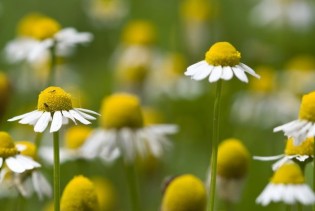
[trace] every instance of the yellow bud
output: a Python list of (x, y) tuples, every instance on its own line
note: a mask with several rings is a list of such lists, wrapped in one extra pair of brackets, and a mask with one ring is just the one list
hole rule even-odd
[(0, 131), (0, 156), (1, 158), (5, 158), (16, 155), (18, 152), (16, 148), (13, 140), (10, 135), (6, 132), (2, 131)]
[(275, 184), (301, 184), (305, 182), (304, 177), (302, 172), (299, 166), (296, 164), (292, 162), (293, 163), (287, 163), (283, 165), (276, 171), (271, 179), (271, 182)]
[(312, 92), (303, 96), (302, 99), (301, 106), (300, 104), (299, 118), (305, 120), (312, 121), (310, 122), (315, 122), (315, 91), (313, 92)]
[(239, 64), (240, 63), (241, 53), (236, 50), (234, 46), (227, 42), (218, 42), (213, 45), (210, 48), (206, 53), (205, 56), (205, 60), (206, 60), (208, 64), (215, 66), (230, 66), (232, 67)]

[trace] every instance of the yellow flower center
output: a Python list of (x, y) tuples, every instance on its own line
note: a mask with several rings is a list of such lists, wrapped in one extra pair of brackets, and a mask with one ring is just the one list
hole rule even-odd
[(100, 122), (101, 120), (101, 125), (105, 128), (109, 128), (120, 129), (124, 127), (135, 128), (139, 128), (143, 126), (143, 117), (141, 109), (139, 100), (136, 96), (129, 94), (119, 93), (108, 97), (103, 100), (100, 113), (101, 113)]
[(55, 87), (51, 86), (42, 91), (39, 95), (38, 100), (38, 110), (43, 111), (52, 112), (64, 110), (70, 110), (73, 108), (72, 105), (71, 95), (67, 93), (62, 89), (58, 87)]
[(253, 80), (252, 83), (249, 84), (251, 89), (252, 90), (258, 92), (268, 93), (274, 90), (275, 90), (276, 84), (275, 78), (276, 80), (275, 70), (274, 70), (270, 67), (264, 66), (260, 66), (256, 68), (255, 69), (257, 73), (257, 74), (261, 76), (261, 80)]
[(302, 97), (302, 101), (300, 106), (299, 117), (300, 119), (307, 120), (313, 122), (315, 122), (315, 92), (310, 92), (312, 93), (307, 94)]
[(153, 44), (155, 41), (155, 29), (151, 22), (140, 20), (136, 20), (138, 21), (133, 21), (129, 23), (128, 24), (124, 30), (122, 37), (123, 41), (128, 44), (148, 45)]
[(70, 128), (66, 131), (65, 138), (65, 146), (70, 149), (77, 149), (81, 147), (86, 140), (90, 134), (92, 130), (90, 127), (79, 125), (81, 126), (74, 126)]
[(61, 207), (61, 211), (97, 211), (99, 210), (99, 206), (95, 187), (93, 183), (87, 178), (83, 176), (76, 176), (68, 183), (63, 192), (60, 205)]
[(283, 165), (276, 171), (271, 179), (271, 182), (275, 184), (300, 184), (304, 183), (305, 180), (304, 179), (303, 174), (300, 168), (297, 164), (293, 163), (287, 163)]
[(37, 155), (36, 151), (37, 149), (34, 143), (27, 141), (18, 141), (20, 142), (16, 142), (16, 144), (21, 145), (25, 147), (26, 148), (22, 150), (21, 149), (20, 154), (31, 157), (32, 158), (35, 160), (37, 159)]
[(245, 176), (247, 172), (250, 158), (250, 155), (248, 151), (243, 144), (239, 140), (235, 139), (225, 139), (219, 146), (218, 151), (217, 170), (217, 174), (225, 178), (241, 178)]
[(293, 140), (292, 138), (288, 139), (287, 142), (285, 150), (285, 154), (288, 155), (309, 155), (309, 156), (313, 155), (314, 143), (314, 138), (312, 137), (310, 138), (308, 138), (299, 145), (298, 146), (294, 145)]
[(31, 37), (35, 39), (42, 40), (44, 39), (53, 37), (54, 34), (59, 31), (61, 27), (59, 23), (53, 19), (43, 15), (39, 14), (31, 14), (26, 16), (22, 19), (18, 25), (18, 33), (19, 35)]
[(13, 140), (9, 134), (5, 132), (1, 131), (0, 132), (0, 156), (1, 158), (5, 158), (13, 156), (17, 154), (18, 152), (16, 148)]
[(227, 42), (218, 42), (213, 45), (210, 48), (206, 53), (205, 55), (205, 59), (208, 64), (215, 66), (230, 66), (232, 67), (239, 64), (240, 63), (241, 53), (236, 50), (234, 46)]
[(206, 190), (204, 184), (199, 179), (192, 175), (183, 175), (177, 177), (171, 181), (166, 190), (163, 197), (161, 211), (205, 211), (206, 205)]

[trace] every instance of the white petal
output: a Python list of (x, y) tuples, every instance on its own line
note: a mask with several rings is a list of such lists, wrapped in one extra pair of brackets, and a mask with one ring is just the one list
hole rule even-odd
[(32, 180), (34, 187), (35, 190), (40, 200), (42, 200), (46, 195), (49, 199), (50, 198), (52, 194), (52, 190), (51, 186), (44, 176), (40, 173), (36, 171), (35, 170), (32, 174)]
[(86, 119), (91, 120), (95, 120), (96, 118), (79, 110), (77, 109), (73, 109), (77, 111), (75, 112), (77, 112), (83, 117)]
[(198, 71), (192, 76), (192, 79), (197, 80), (201, 80), (207, 77), (211, 72), (213, 68), (213, 66), (205, 65), (203, 66), (205, 67), (199, 67)]
[(187, 76), (191, 76), (195, 74), (198, 70), (198, 67), (206, 63), (206, 61), (202, 60), (204, 61), (201, 61), (189, 66), (187, 69), (187, 70), (184, 74)]
[(315, 124), (313, 124), (313, 126), (309, 128), (309, 130), (307, 134), (307, 137), (311, 137), (315, 136)]
[(66, 116), (64, 117), (71, 119), (76, 125), (76, 122), (74, 118), (68, 111), (64, 110), (62, 112), (63, 116)]
[(42, 111), (38, 111), (36, 110), (30, 113), (26, 116), (22, 118), (19, 122), (19, 123), (24, 124), (32, 124), (33, 122), (38, 120), (43, 113)]
[(242, 69), (236, 66), (237, 67), (232, 67), (233, 71), (237, 78), (243, 82), (244, 82), (248, 83), (248, 79), (246, 75)]
[(16, 155), (16, 157), (17, 161), (24, 165), (25, 167), (25, 169), (30, 170), (32, 169), (41, 167), (41, 166), (38, 162), (34, 161), (31, 157), (23, 155)]
[(260, 79), (260, 76), (258, 74), (257, 75), (255, 71), (248, 66), (243, 63), (240, 63), (239, 66), (241, 66), (244, 70), (245, 71), (255, 77), (259, 79)]
[(62, 124), (62, 115), (61, 111), (58, 111), (54, 112), (54, 113), (50, 129), (51, 134), (53, 132), (59, 131), (58, 130), (61, 128)]
[(212, 70), (212, 71), (210, 75), (209, 80), (210, 83), (215, 82), (219, 80), (222, 74), (223, 70), (221, 66), (215, 66)]
[(89, 124), (91, 124), (91, 122), (87, 121), (89, 120), (83, 119), (85, 118), (81, 116), (77, 111), (73, 110), (69, 110), (70, 114), (76, 119), (80, 121), (82, 123), (86, 125)]
[(94, 111), (87, 109), (80, 108), (76, 108), (74, 109), (79, 110), (83, 112), (88, 113), (94, 114), (100, 116), (100, 114)]
[(0, 170), (3, 164), (3, 159), (4, 158), (0, 157)]
[(290, 122), (289, 122), (285, 124), (279, 126), (273, 129), (273, 132), (277, 132), (285, 129), (286, 128), (291, 126), (297, 123), (298, 121), (299, 120), (295, 120)]
[(16, 116), (7, 120), (8, 121), (14, 121), (19, 120), (25, 117), (34, 112), (35, 111), (32, 111), (18, 116)]
[(51, 120), (51, 116), (50, 112), (44, 112), (40, 118), (35, 125), (34, 130), (36, 132), (43, 132), (46, 128), (48, 124)]
[(16, 159), (17, 158), (11, 157), (8, 158), (7, 159), (6, 157), (5, 162), (9, 169), (11, 169), (13, 172), (20, 173), (24, 172), (26, 170), (25, 167), (20, 164)]
[(226, 66), (223, 67), (223, 72), (221, 76), (222, 79), (225, 80), (230, 80), (233, 76), (233, 72), (231, 68), (232, 67)]
[(273, 156), (253, 156), (254, 161), (255, 160), (266, 161), (270, 161), (277, 160), (283, 157), (285, 155), (283, 154), (279, 155)]

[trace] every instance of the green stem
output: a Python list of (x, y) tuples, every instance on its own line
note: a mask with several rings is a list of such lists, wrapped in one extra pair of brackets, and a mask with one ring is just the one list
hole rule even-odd
[(55, 132), (53, 133), (54, 151), (54, 209), (55, 211), (59, 211), (60, 209), (60, 167), (59, 148), (59, 132)]
[(56, 53), (56, 43), (54, 43), (52, 47), (50, 49), (51, 57), (51, 61), (50, 70), (47, 81), (47, 86), (50, 86), (55, 84), (56, 74), (56, 64), (57, 60)]
[(36, 148), (36, 152), (38, 156), (38, 153), (41, 143), (43, 135), (42, 133), (36, 133), (36, 134), (34, 142)]
[(212, 150), (210, 164), (210, 182), (209, 186), (210, 188), (208, 206), (208, 211), (213, 211), (214, 209), (215, 196), (216, 186), (216, 181), (217, 161), (217, 155), (219, 139), (219, 124), (220, 104), (221, 92), (222, 82), (223, 81), (219, 80), (216, 85), (216, 95), (214, 104), (213, 129), (212, 134), (213, 132), (212, 141)]
[(131, 196), (132, 207), (131, 211), (141, 211), (139, 193), (137, 178), (137, 177), (134, 164), (128, 164), (124, 162), (126, 175), (129, 188), (130, 198)]

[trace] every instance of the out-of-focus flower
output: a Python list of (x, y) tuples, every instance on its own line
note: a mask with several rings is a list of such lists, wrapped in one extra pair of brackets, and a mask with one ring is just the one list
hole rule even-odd
[(90, 0), (85, 2), (84, 2), (83, 6), (85, 11), (88, 15), (92, 22), (92, 23), (98, 27), (106, 26), (116, 26), (128, 15), (129, 11), (129, 5), (127, 1), (123, 0)]
[(103, 177), (94, 177), (91, 179), (95, 187), (96, 191), (99, 205), (101, 211), (113, 211), (117, 210), (117, 194), (115, 189), (112, 183), (108, 180)]
[(95, 187), (91, 180), (83, 176), (75, 176), (66, 186), (63, 192), (61, 197), (60, 208), (61, 211), (79, 211), (83, 210), (94, 211), (98, 211), (99, 209), (99, 205), (96, 188)]
[(43, 132), (47, 127), (50, 121), (51, 123), (50, 132), (54, 132), (59, 131), (63, 124), (68, 124), (68, 119), (71, 119), (75, 124), (77, 120), (86, 125), (92, 123), (87, 120), (93, 120), (97, 119), (89, 114), (100, 115), (93, 111), (81, 108), (73, 108), (72, 103), (71, 95), (59, 87), (55, 87), (51, 86), (42, 91), (39, 95), (37, 109), (22, 115), (14, 117), (7, 121), (13, 121), (20, 120), (19, 123), (24, 124), (34, 125), (34, 132)]
[(284, 164), (291, 160), (293, 160), (300, 163), (303, 162), (307, 163), (307, 162), (311, 161), (313, 157), (314, 145), (314, 137), (310, 137), (312, 138), (308, 138), (299, 145), (295, 146), (292, 139), (288, 139), (286, 144), (286, 148), (285, 149), (284, 154), (273, 156), (267, 156), (263, 157), (259, 156), (254, 156), (254, 159), (264, 161), (279, 160), (272, 165), (272, 169), (275, 171), (276, 170)]
[(176, 177), (170, 181), (165, 190), (162, 201), (161, 207), (161, 211), (192, 211), (190, 210), (199, 211), (205, 211), (206, 207), (207, 195), (205, 186), (201, 180), (194, 176), (189, 174), (185, 174)]
[(300, 168), (297, 164), (291, 162), (283, 165), (275, 172), (269, 183), (260, 195), (257, 198), (255, 202), (264, 206), (265, 206), (272, 202), (283, 202), (286, 204), (295, 204), (300, 203), (304, 205), (309, 205), (314, 204), (315, 200), (315, 195), (311, 189), (305, 183), (305, 179), (302, 172)]
[(247, 83), (248, 79), (245, 72), (257, 78), (261, 77), (255, 73), (256, 72), (246, 65), (240, 62), (241, 56), (240, 52), (237, 51), (230, 43), (226, 42), (218, 42), (212, 45), (205, 55), (205, 60), (196, 63), (188, 67), (185, 73), (186, 76), (190, 76), (194, 80), (200, 80), (204, 79), (208, 77), (209, 82), (212, 83), (217, 81), (221, 79), (226, 80), (231, 80), (234, 74), (240, 81)]
[(272, 26), (276, 28), (279, 28), (287, 26), (297, 31), (304, 31), (309, 28), (314, 22), (314, 16), (313, 12), (314, 8), (314, 2), (306, 0), (261, 0), (252, 10), (250, 16), (251, 21), (256, 27), (257, 25), (264, 26)]
[(218, 149), (217, 172), (217, 188), (218, 194), (222, 199), (226, 201), (235, 203), (239, 201), (241, 197), (241, 193), (248, 170), (250, 157), (249, 153), (245, 146), (241, 142), (241, 141), (237, 139), (226, 139), (219, 145)]
[(274, 128), (274, 132), (276, 132), (283, 131), (286, 136), (290, 138), (292, 137), (294, 141), (293, 140), (294, 145), (299, 145), (305, 140), (310, 137), (313, 137), (315, 134), (315, 92), (310, 92), (312, 93), (307, 94), (302, 97), (302, 101), (300, 107), (299, 114), (299, 118), (283, 125)]
[(101, 128), (96, 129), (91, 135), (82, 148), (85, 153), (87, 158), (94, 158), (99, 156), (103, 161), (111, 160), (117, 157), (117, 150), (123, 157), (126, 163), (133, 163), (137, 157), (146, 157), (149, 155), (160, 158), (163, 154), (164, 150), (170, 147), (170, 143), (166, 137), (166, 135), (177, 133), (177, 127), (174, 125), (165, 124), (144, 126), (143, 121), (143, 116), (139, 100), (135, 95), (122, 93), (118, 93), (107, 97), (103, 100), (100, 113), (102, 114), (100, 121)]
[[(232, 110), (231, 114), (232, 120), (236, 122), (247, 123), (261, 127), (267, 128), (291, 119), (294, 118), (295, 114), (298, 112), (299, 102), (295, 95), (283, 90), (279, 90), (276, 84), (279, 82), (275, 70), (270, 67), (264, 66), (260, 66), (256, 68), (257, 72), (262, 78), (261, 80), (253, 80), (249, 85), (249, 90), (243, 91), (237, 94), (232, 106)], [(284, 102), (280, 106), (279, 101)]]

